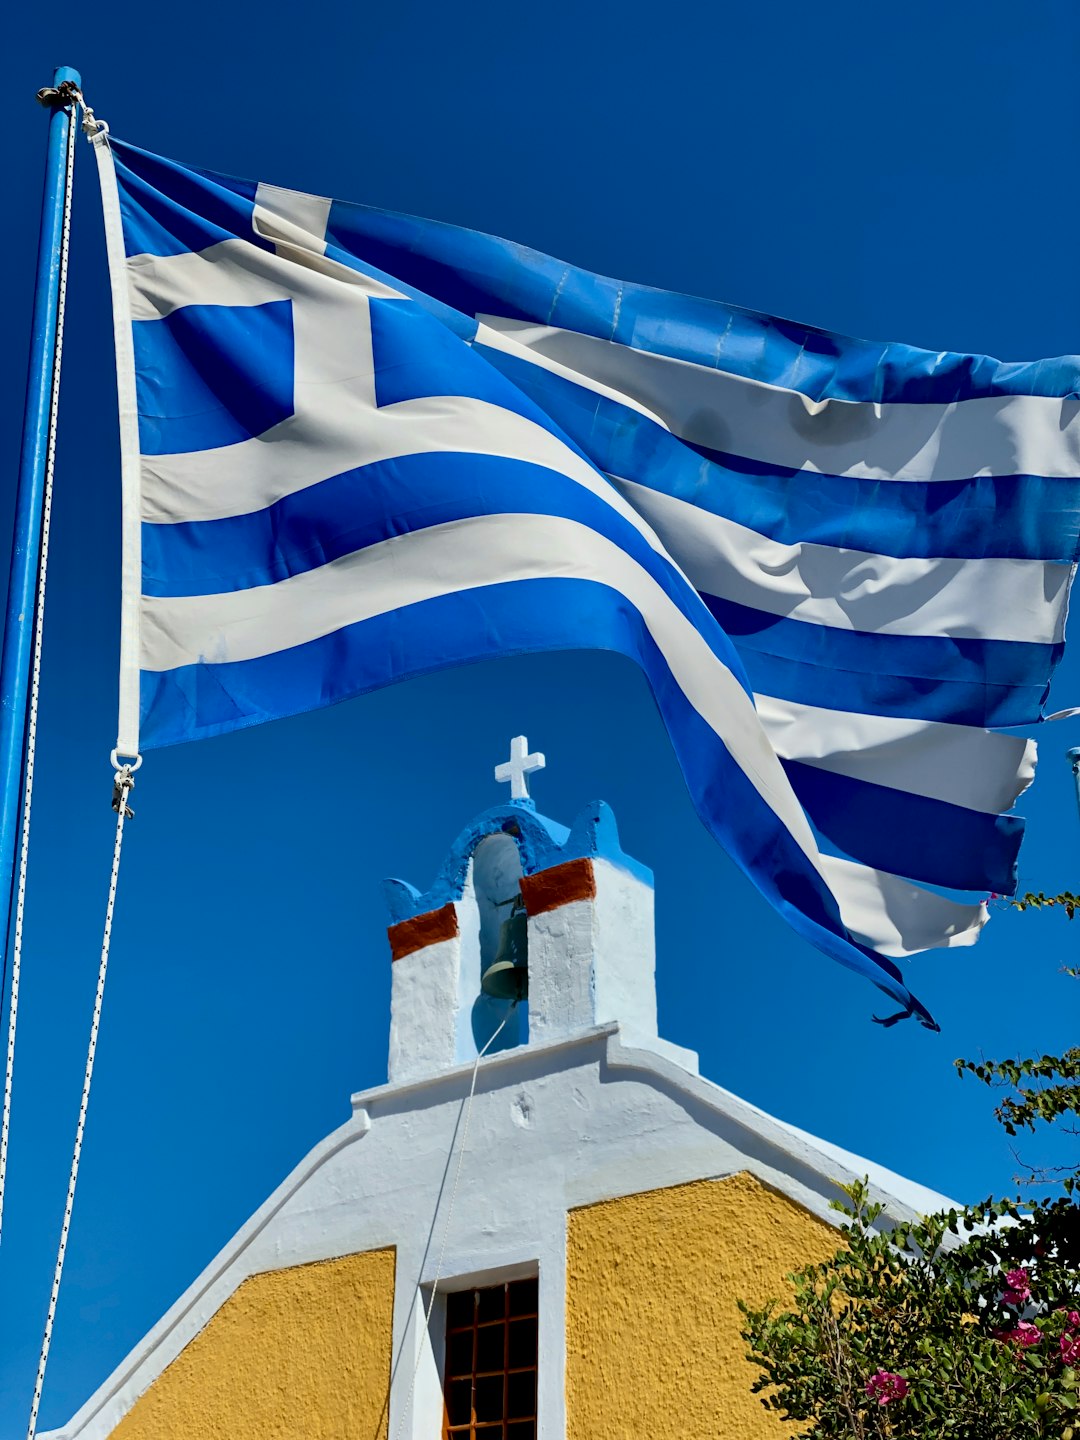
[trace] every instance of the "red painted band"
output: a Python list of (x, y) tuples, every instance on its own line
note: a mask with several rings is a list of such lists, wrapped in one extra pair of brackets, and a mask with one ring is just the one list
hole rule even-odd
[(457, 937), (460, 931), (454, 903), (448, 903), (437, 910), (428, 912), (389, 927), (387, 931), (393, 962), (438, 942)]
[(531, 876), (523, 876), (521, 884), (521, 894), (529, 916), (536, 916), (575, 901), (595, 898), (596, 886), (592, 860), (585, 858), (566, 862)]

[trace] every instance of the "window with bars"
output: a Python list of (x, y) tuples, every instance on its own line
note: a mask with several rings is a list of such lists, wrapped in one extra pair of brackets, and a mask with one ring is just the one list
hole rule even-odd
[(445, 1407), (444, 1436), (448, 1440), (536, 1440), (536, 1390), (538, 1355), (538, 1280), (534, 1278), (448, 1294), (446, 1306), (446, 1342), (444, 1390)]

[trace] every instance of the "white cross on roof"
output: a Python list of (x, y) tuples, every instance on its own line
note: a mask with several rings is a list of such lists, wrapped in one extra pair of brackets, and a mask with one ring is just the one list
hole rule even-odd
[(545, 756), (541, 753), (528, 754), (528, 742), (526, 736), (518, 736), (511, 741), (509, 761), (495, 767), (494, 775), (496, 780), (504, 783), (509, 782), (511, 786), (511, 798), (516, 800), (529, 799), (527, 775), (546, 766)]

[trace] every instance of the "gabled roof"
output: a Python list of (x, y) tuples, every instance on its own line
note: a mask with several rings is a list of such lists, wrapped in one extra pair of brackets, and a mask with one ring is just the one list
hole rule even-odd
[[(787, 1124), (655, 1051), (624, 1045), (618, 1024), (609, 1024), (549, 1044), (520, 1046), (479, 1062), (466, 1177), (477, 1196), (455, 1210), (443, 1276), (474, 1274), (530, 1255), (558, 1297), (564, 1293), (566, 1212), (584, 1204), (746, 1171), (819, 1217), (837, 1223), (830, 1206), (837, 1185), (867, 1176), (890, 1221), (950, 1207), (949, 1199)], [(447, 1151), (473, 1077), (473, 1065), (463, 1064), (411, 1083), (375, 1087), (353, 1096), (353, 1116), (312, 1150), (65, 1427), (48, 1433), (52, 1440), (102, 1440), (244, 1280), (260, 1272), (390, 1245), (398, 1247), (398, 1283), (409, 1296), (434, 1278), (428, 1243), (448, 1162)]]

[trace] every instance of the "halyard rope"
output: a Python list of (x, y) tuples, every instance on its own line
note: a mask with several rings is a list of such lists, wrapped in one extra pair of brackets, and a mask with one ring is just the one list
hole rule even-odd
[(44, 487), (40, 556), (37, 581), (30, 695), (28, 709), (23, 806), (14, 929), (11, 956), (11, 980), (2, 1111), (0, 1118), (0, 1227), (2, 1231), (8, 1155), (21, 966), (32, 797), (34, 780), (46, 581), (49, 551), (57, 430), (58, 405), (64, 328), (76, 130), (74, 103), (68, 129), (64, 201), (58, 284), (58, 301)]
[(28, 1440), (34, 1440), (38, 1413), (42, 1393), (70, 1227), (81, 1154), (101, 1016), (125, 823), (132, 813), (126, 802), (134, 783), (131, 765), (122, 765), (117, 770), (114, 785), (113, 805), (117, 812), (117, 818), (110, 879), (97, 981), (80, 1105), (60, 1238), (35, 1382), (27, 1434)]
[[(432, 1315), (436, 1301), (445, 1258), (446, 1246), (458, 1191), (467, 1144), (469, 1124), (480, 1062), (509, 1021), (517, 1005), (516, 1001), (477, 1055), (473, 1067), (469, 1091), (459, 1116), (459, 1122), (463, 1121), (462, 1135), (453, 1185), (444, 1225), (436, 1271), (431, 1287), (430, 1299), (425, 1311), (422, 1336), (418, 1338), (417, 1355), (408, 1392), (394, 1431), (395, 1440), (399, 1439), (409, 1411), (423, 1354), (422, 1338), (429, 1334)], [(451, 1151), (447, 1158), (447, 1166), (452, 1156), (457, 1126), (451, 1141)], [(436, 1201), (436, 1213), (433, 1219), (433, 1232), (438, 1215), (438, 1201)]]

